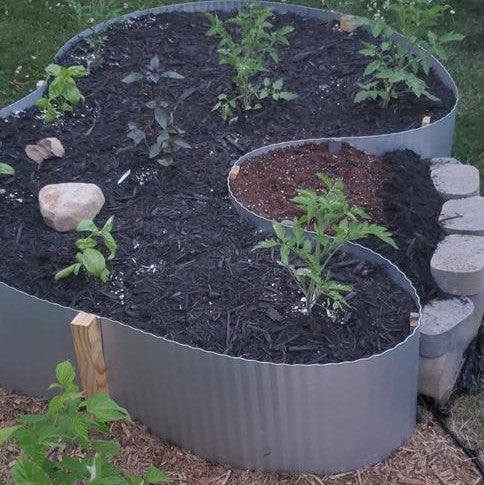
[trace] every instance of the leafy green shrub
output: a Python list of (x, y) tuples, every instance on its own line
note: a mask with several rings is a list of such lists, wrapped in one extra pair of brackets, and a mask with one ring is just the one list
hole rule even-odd
[(387, 107), (391, 99), (396, 99), (409, 92), (419, 98), (423, 95), (437, 102), (438, 98), (431, 94), (425, 81), (419, 77), (420, 72), (429, 73), (429, 63), (427, 58), (421, 58), (417, 56), (405, 45), (393, 40), (394, 30), (383, 20), (371, 20), (362, 18), (358, 20), (360, 25), (368, 25), (374, 38), (380, 42), (376, 44), (366, 43), (360, 53), (370, 58), (371, 62), (367, 66), (363, 74), (364, 82), (358, 84), (360, 90), (355, 97), (355, 102), (359, 103), (368, 99), (380, 100), (383, 107)]
[[(13, 175), (16, 173), (15, 172), (14, 168), (9, 165), (9, 164), (2, 162), (0, 162), (0, 175)], [(0, 195), (5, 193), (5, 189), (4, 189), (0, 187)]]
[(86, 76), (88, 73), (87, 69), (82, 66), (78, 65), (66, 67), (55, 64), (50, 64), (46, 69), (47, 74), (54, 78), (51, 82), (48, 89), (48, 95), (43, 97), (37, 101), (37, 105), (42, 111), (45, 122), (52, 122), (59, 118), (63, 113), (73, 112), (73, 107), (85, 100), (77, 87), (76, 78)]
[[(419, 44), (442, 59), (447, 59), (445, 47), (448, 43), (460, 41), (465, 37), (460, 34), (452, 32), (439, 35), (431, 29), (441, 24), (443, 15), (451, 7), (434, 3), (430, 0), (390, 0), (385, 6), (385, 19), (379, 14), (372, 20), (362, 17), (356, 20), (356, 24), (369, 26), (371, 32), (378, 44), (365, 43), (364, 47), (360, 52), (371, 59), (363, 74), (364, 82), (358, 84), (360, 91), (356, 94), (355, 102), (361, 102), (368, 99), (380, 100), (383, 107), (387, 107), (391, 100), (409, 92), (419, 98), (423, 95), (432, 100), (439, 101), (436, 97), (429, 92), (426, 82), (421, 78), (422, 74), (428, 75), (430, 70), (428, 56), (419, 57), (413, 51)], [(406, 39), (405, 43), (399, 43), (394, 40), (395, 31), (402, 33)]]
[(12, 470), (13, 485), (79, 485), (83, 484), (102, 485), (134, 485), (166, 483), (169, 479), (166, 475), (152, 465), (144, 476), (124, 475), (112, 464), (112, 460), (122, 452), (118, 442), (114, 440), (100, 439), (110, 433), (109, 422), (129, 420), (129, 413), (105, 394), (97, 394), (86, 400), (75, 383), (75, 371), (70, 362), (66, 361), (57, 365), (56, 371), (57, 382), (49, 387), (59, 389), (59, 394), (52, 398), (45, 413), (24, 415), (17, 419), (19, 424), (5, 428), (0, 428), (0, 446), (9, 441), (16, 443), (21, 451)]
[(77, 276), (80, 270), (84, 269), (87, 274), (100, 279), (104, 282), (107, 282), (110, 273), (106, 266), (106, 259), (102, 252), (97, 249), (98, 239), (102, 239), (103, 243), (109, 254), (107, 259), (110, 260), (114, 258), (117, 250), (117, 245), (111, 233), (115, 216), (111, 216), (107, 221), (100, 231), (93, 221), (89, 219), (81, 221), (76, 228), (77, 232), (89, 232), (89, 236), (77, 240), (74, 246), (79, 250), (75, 257), (76, 262), (56, 273), (55, 278), (57, 280), (62, 279), (73, 274)]
[[(269, 89), (274, 84), (270, 79), (264, 80), (262, 84), (255, 81), (256, 76), (268, 71), (267, 66), (269, 59), (277, 63), (279, 59), (276, 45), (289, 45), (288, 36), (294, 29), (289, 25), (277, 30), (271, 30), (273, 26), (268, 20), (272, 13), (271, 9), (248, 7), (241, 10), (238, 15), (229, 19), (224, 23), (218, 16), (210, 13), (206, 14), (212, 25), (206, 33), (210, 36), (216, 36), (220, 38), (218, 53), (219, 53), (220, 63), (229, 65), (235, 71), (233, 81), (239, 93), (235, 98), (223, 93), (214, 108), (221, 111), (222, 116), (226, 119), (232, 116), (236, 104), (240, 102), (244, 110), (259, 109), (263, 106), (259, 101), (266, 98), (290, 100), (297, 98), (296, 94), (282, 90), (282, 79), (274, 82), (281, 86), (277, 89)], [(226, 24), (235, 26), (238, 33), (238, 38), (232, 37)]]
[[(318, 192), (300, 189), (292, 200), (302, 212), (302, 216), (293, 218), (292, 230), (287, 230), (281, 222), (273, 221), (275, 237), (260, 241), (253, 250), (279, 248), (280, 252), (279, 264), (286, 268), (304, 295), (307, 314), (324, 296), (326, 300), (323, 304), (330, 316), (346, 304), (343, 294), (352, 290), (351, 286), (332, 279), (329, 263), (333, 257), (347, 242), (359, 240), (371, 235), (376, 237), (395, 248), (397, 247), (389, 232), (381, 226), (367, 222), (369, 216), (362, 208), (350, 206), (344, 194), (344, 186), (341, 180), (333, 180), (319, 172), (318, 177), (325, 187)], [(310, 224), (315, 232), (313, 240), (305, 234), (305, 228)]]
[(431, 0), (392, 0), (388, 5), (388, 22), (395, 27), (396, 30), (404, 35), (409, 42), (413, 45), (419, 44), (441, 59), (447, 60), (447, 56), (446, 47), (449, 43), (462, 41), (466, 37), (453, 31), (447, 32), (441, 35), (435, 32), (435, 28), (443, 24), (445, 14), (451, 10), (450, 5), (443, 5)]
[(158, 163), (163, 166), (168, 166), (172, 164), (174, 160), (174, 153), (179, 148), (183, 148), (187, 149), (191, 148), (190, 144), (183, 138), (185, 132), (174, 125), (174, 119), (173, 114), (167, 111), (167, 103), (151, 101), (144, 105), (153, 111), (149, 117), (142, 120), (142, 128), (131, 121), (128, 125), (128, 129), (127, 136), (137, 145), (143, 142), (148, 149), (148, 154), (149, 158), (157, 158)]

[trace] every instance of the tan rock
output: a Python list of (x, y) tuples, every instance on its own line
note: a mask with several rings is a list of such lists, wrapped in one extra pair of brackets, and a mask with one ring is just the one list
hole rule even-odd
[(105, 198), (101, 189), (96, 184), (82, 183), (62, 183), (44, 186), (41, 190), (38, 195), (41, 215), (44, 219), (45, 223), (57, 231), (62, 232), (66, 232), (75, 229), (80, 221), (84, 219), (94, 219), (102, 208), (105, 202)]
[(34, 161), (40, 166), (44, 161), (44, 160), (56, 157), (63, 157), (65, 154), (65, 150), (62, 144), (59, 139), (53, 137), (49, 137), (41, 140), (35, 145), (28, 145), (24, 148), (27, 155), (30, 159)]

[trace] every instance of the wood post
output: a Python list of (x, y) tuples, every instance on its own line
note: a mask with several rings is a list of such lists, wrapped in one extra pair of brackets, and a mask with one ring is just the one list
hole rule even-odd
[(92, 314), (81, 312), (75, 317), (71, 323), (71, 329), (73, 341), (83, 389), (87, 399), (93, 395), (99, 393), (109, 394), (109, 389), (103, 352), (101, 328), (99, 318)]

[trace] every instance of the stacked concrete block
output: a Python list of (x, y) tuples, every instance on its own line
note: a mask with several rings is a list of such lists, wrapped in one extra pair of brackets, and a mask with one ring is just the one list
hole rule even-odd
[(441, 158), (431, 160), (431, 176), (437, 190), (445, 201), (439, 220), (447, 236), (440, 242), (430, 262), (432, 274), (438, 286), (446, 293), (450, 295), (447, 299), (431, 301), (423, 307), (421, 322), (420, 370), (419, 375), (419, 392), (434, 398), (444, 404), (451, 394), (463, 364), (465, 351), (478, 332), (484, 313), (484, 197), (479, 197), (479, 172), (475, 167), (461, 164), (453, 158)]

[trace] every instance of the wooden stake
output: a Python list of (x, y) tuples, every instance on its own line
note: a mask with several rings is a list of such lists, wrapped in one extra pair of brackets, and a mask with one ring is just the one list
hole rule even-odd
[(109, 394), (109, 389), (103, 352), (101, 328), (99, 318), (94, 315), (81, 312), (74, 319), (71, 323), (71, 331), (83, 389), (87, 399), (93, 395), (99, 393)]

